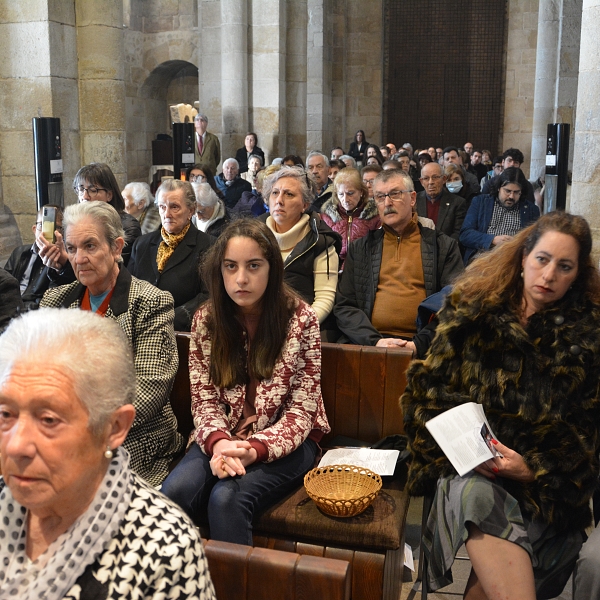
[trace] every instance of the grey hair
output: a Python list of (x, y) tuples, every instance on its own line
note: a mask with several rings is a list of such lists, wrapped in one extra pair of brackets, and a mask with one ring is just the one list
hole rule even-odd
[(317, 185), (313, 175), (307, 172), (300, 166), (282, 166), (282, 168), (265, 178), (263, 184), (263, 197), (268, 204), (272, 190), (276, 182), (283, 178), (288, 177), (296, 179), (300, 183), (302, 198), (306, 208), (312, 204), (317, 194)]
[[(71, 205), (65, 209), (63, 219), (63, 225), (65, 240), (68, 234), (69, 228), (76, 225), (84, 219), (89, 218), (99, 225), (105, 240), (113, 251), (116, 247), (116, 239), (125, 237), (120, 215), (116, 209), (106, 202), (96, 201), (89, 201)], [(118, 262), (122, 262), (122, 258), (119, 257)]]
[(197, 204), (205, 207), (214, 206), (218, 203), (219, 198), (215, 192), (208, 183), (204, 182), (205, 183), (192, 183), (192, 186), (195, 192)]
[(250, 159), (254, 158), (258, 160), (261, 167), (263, 166), (263, 161), (262, 157), (257, 154), (250, 154), (247, 160), (249, 164)]
[(239, 172), (239, 162), (234, 158), (227, 158), (223, 163), (223, 168), (227, 165), (232, 163), (236, 163), (235, 164)]
[(92, 312), (74, 309), (42, 308), (27, 313), (14, 320), (0, 338), (0, 386), (5, 382), (17, 364), (24, 362), (38, 365), (42, 370), (49, 365), (55, 365), (71, 379), (77, 396), (89, 415), (88, 428), (95, 437), (101, 436), (112, 413), (122, 405), (133, 404), (136, 394), (136, 378), (133, 355), (128, 338), (117, 322), (111, 319), (103, 318)]
[(156, 192), (156, 203), (158, 203), (162, 194), (166, 192), (171, 192), (181, 190), (183, 191), (184, 200), (187, 207), (190, 211), (195, 211), (196, 207), (196, 196), (193, 188), (190, 182), (177, 179), (164, 179)]
[(329, 158), (322, 153), (317, 151), (311, 151), (306, 158), (306, 164), (308, 165), (309, 160), (314, 156), (318, 156), (322, 158), (324, 162), (325, 166), (329, 167)]
[(343, 155), (338, 159), (343, 161), (347, 160), (350, 160), (351, 162), (351, 167), (356, 169), (357, 167), (356, 160), (352, 157), (346, 154)]
[(144, 182), (130, 182), (122, 189), (122, 194), (128, 192), (133, 198), (136, 205), (141, 209), (147, 208), (150, 204), (154, 202), (154, 198), (151, 192), (150, 186)]
[(399, 169), (388, 169), (380, 172), (376, 177), (373, 182), (373, 187), (378, 183), (386, 183), (390, 180), (396, 178), (402, 178), (404, 181), (405, 191), (414, 191), (414, 184), (412, 179), (409, 174)]
[(199, 120), (205, 121), (208, 125), (208, 118), (205, 114), (201, 113), (199, 113), (194, 117), (194, 121)]

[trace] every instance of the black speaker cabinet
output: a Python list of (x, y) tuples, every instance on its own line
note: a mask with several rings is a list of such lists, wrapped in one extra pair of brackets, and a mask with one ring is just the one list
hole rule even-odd
[(50, 204), (64, 206), (63, 175), (63, 166), (60, 131), (60, 119), (52, 117), (34, 117), (32, 121), (34, 148), (34, 159), (36, 183), (36, 201), (38, 211), (43, 205)]

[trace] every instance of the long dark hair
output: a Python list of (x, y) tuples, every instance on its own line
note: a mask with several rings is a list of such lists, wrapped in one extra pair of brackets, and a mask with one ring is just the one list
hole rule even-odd
[(363, 144), (368, 144), (368, 142), (367, 142), (364, 130), (358, 130), (355, 135), (354, 140), (354, 142), (358, 144), (357, 135), (359, 132), (362, 133), (362, 141), (360, 142), (361, 146)]
[[(296, 296), (284, 282), (283, 262), (280, 249), (273, 234), (264, 223), (255, 219), (243, 218), (232, 222), (221, 234), (207, 254), (202, 267), (202, 276), (209, 290), (209, 312), (207, 327), (212, 339), (210, 370), (210, 378), (213, 384), (219, 387), (229, 388), (248, 382), (250, 377), (261, 380), (270, 378), (286, 339), (289, 322), (295, 310)], [(239, 308), (226, 292), (221, 271), (228, 242), (235, 237), (244, 237), (254, 240), (259, 246), (269, 265), (268, 283), (262, 299), (262, 309), (256, 333), (247, 355), (243, 342), (243, 322)]]
[(119, 213), (123, 213), (125, 208), (125, 203), (121, 193), (120, 188), (112, 171), (108, 165), (104, 163), (91, 163), (80, 168), (75, 177), (73, 183), (74, 189), (86, 182), (91, 186), (96, 186), (112, 192), (112, 197), (109, 204), (115, 208)]

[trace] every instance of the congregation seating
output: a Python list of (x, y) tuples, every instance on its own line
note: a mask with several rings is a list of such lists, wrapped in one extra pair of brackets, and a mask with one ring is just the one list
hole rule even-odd
[[(256, 518), (254, 525), (254, 546), (306, 555), (346, 560), (351, 564), (351, 599), (356, 600), (396, 600), (399, 596), (402, 580), (404, 556), (404, 530), (409, 501), (402, 475), (385, 484), (375, 502), (361, 515), (347, 519), (329, 517), (320, 512), (301, 487)], [(403, 422), (399, 399), (406, 384), (405, 374), (412, 355), (406, 350), (323, 343), (321, 388), (327, 414), (332, 430), (321, 442), (325, 449), (337, 435), (374, 443), (386, 436), (403, 432)], [(178, 421), (178, 430), (187, 437), (193, 428), (187, 356), (189, 347), (189, 334), (177, 333), (180, 362), (171, 397), (172, 406)]]
[(211, 540), (202, 540), (217, 598), (248, 600), (297, 600), (311, 598), (325, 598), (329, 600), (350, 600), (351, 566), (347, 561), (328, 558), (318, 559), (312, 556), (263, 548), (256, 548)]

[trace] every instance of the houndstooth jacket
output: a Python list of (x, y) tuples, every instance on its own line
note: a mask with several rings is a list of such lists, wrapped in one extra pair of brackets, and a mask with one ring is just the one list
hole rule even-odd
[(119, 530), (102, 554), (86, 569), (66, 595), (64, 600), (141, 600), (155, 598), (178, 600), (215, 600), (215, 594), (198, 530), (181, 510), (167, 498), (146, 484), (132, 473), (132, 499)]
[[(152, 485), (159, 485), (167, 475), (169, 465), (175, 454), (183, 448), (184, 440), (177, 430), (177, 423), (169, 401), (169, 397), (178, 366), (178, 356), (173, 325), (174, 315), (173, 300), (170, 293), (159, 290), (151, 284), (133, 277), (125, 268), (121, 268), (105, 317), (117, 321), (131, 342), (136, 370), (136, 418), (124, 444), (131, 456), (131, 468)], [(86, 288), (78, 282), (47, 290), (39, 306), (73, 308), (79, 308)]]

